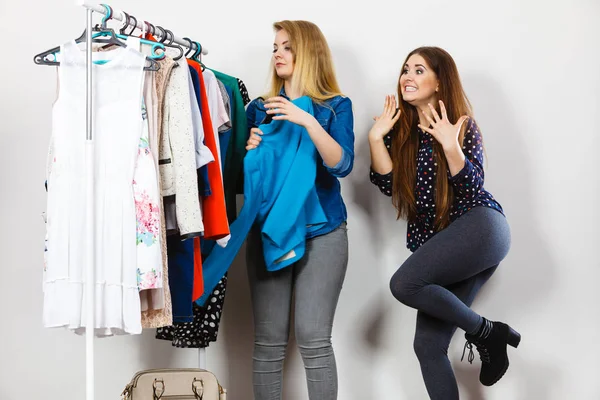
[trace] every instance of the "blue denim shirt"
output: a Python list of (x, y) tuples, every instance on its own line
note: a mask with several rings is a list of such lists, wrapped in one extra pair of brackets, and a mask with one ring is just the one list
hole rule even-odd
[[(328, 221), (321, 229), (307, 234), (307, 238), (315, 237), (329, 233), (339, 227), (347, 218), (347, 210), (342, 198), (340, 184), (338, 179), (347, 176), (352, 170), (354, 162), (354, 133), (353, 129), (354, 121), (351, 101), (348, 97), (337, 96), (325, 101), (323, 105), (313, 102), (314, 116), (320, 124), (342, 148), (342, 156), (337, 165), (330, 167), (325, 164), (321, 156), (317, 153), (317, 171), (315, 184), (320, 203)], [(257, 98), (249, 104), (246, 111), (249, 129), (259, 126), (267, 116), (262, 98)], [(282, 89), (281, 96), (288, 98)]]

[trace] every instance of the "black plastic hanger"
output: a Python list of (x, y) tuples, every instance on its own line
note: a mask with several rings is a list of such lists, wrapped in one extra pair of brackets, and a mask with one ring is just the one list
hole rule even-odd
[(152, 35), (155, 36), (156, 28), (160, 30), (159, 34), (160, 38), (159, 43), (162, 43), (166, 47), (167, 47), (179, 50), (179, 55), (173, 58), (174, 60), (178, 60), (182, 58), (184, 54), (184, 51), (182, 47), (172, 41), (169, 44), (163, 42), (167, 40), (166, 39), (170, 32), (172, 38), (173, 36), (171, 31), (166, 30), (160, 26), (155, 27), (151, 24), (149, 24), (152, 29)]
[[(189, 43), (188, 46), (188, 51), (186, 51), (185, 56), (187, 57), (193, 49), (194, 51), (196, 47), (196, 43), (192, 42), (193, 41), (189, 38), (183, 38), (183, 40), (185, 40)], [(194, 54), (196, 54), (195, 52)]]
[[(127, 44), (118, 39), (113, 29), (107, 28), (106, 23), (112, 16), (112, 10), (109, 6), (102, 4), (107, 10), (107, 15), (103, 18), (101, 27), (97, 25), (93, 28), (93, 32), (99, 32), (103, 35), (92, 39), (92, 43), (99, 43), (111, 45), (115, 45), (121, 47), (126, 47)], [(51, 49), (45, 51), (34, 56), (34, 62), (39, 65), (47, 65), (56, 66), (60, 65), (60, 62), (56, 61), (56, 56), (54, 60), (48, 60), (47, 58), (50, 54), (54, 55), (60, 51), (60, 45)], [(146, 57), (146, 60), (150, 62), (150, 66), (145, 66), (143, 70), (152, 71), (157, 71), (160, 67), (156, 60)], [(85, 29), (79, 38), (75, 39), (75, 43), (86, 43), (87, 29)], [(102, 37), (103, 36), (108, 36), (108, 38)], [(130, 17), (135, 19), (133, 16)]]
[(127, 13), (123, 11), (121, 11), (124, 17), (123, 24), (121, 28), (119, 30), (120, 34), (125, 35), (125, 30), (129, 25), (130, 15)]
[(134, 20), (134, 23), (130, 25), (132, 25), (132, 30), (127, 34), (125, 35), (132, 36), (133, 36), (133, 33), (137, 27), (137, 20), (133, 15), (129, 16)]

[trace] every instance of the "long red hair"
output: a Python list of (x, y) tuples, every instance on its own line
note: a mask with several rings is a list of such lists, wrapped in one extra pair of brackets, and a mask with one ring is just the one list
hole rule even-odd
[[(392, 138), (393, 186), (392, 201), (398, 212), (397, 216), (413, 222), (417, 216), (417, 211), (415, 193), (417, 174), (417, 155), (419, 143), (417, 128), (419, 121), (418, 110), (402, 99), (400, 80), (402, 76), (401, 71), (397, 89), (400, 108), (402, 115), (394, 128)], [(435, 74), (439, 82), (438, 100), (442, 100), (445, 106), (449, 121), (454, 124), (461, 116), (466, 115), (472, 118), (472, 107), (463, 89), (455, 62), (448, 52), (438, 47), (420, 47), (409, 53), (402, 66), (402, 72), (409, 58), (416, 54), (420, 55)], [(450, 224), (449, 216), (454, 197), (453, 190), (446, 177), (448, 168), (448, 164), (442, 148), (437, 141), (433, 140), (433, 157), (436, 164), (435, 171), (437, 176), (434, 196), (435, 200), (436, 216), (434, 227), (438, 231)], [(463, 124), (459, 138), (459, 143), (463, 144), (464, 136), (469, 120)], [(440, 116), (439, 104), (435, 105)]]

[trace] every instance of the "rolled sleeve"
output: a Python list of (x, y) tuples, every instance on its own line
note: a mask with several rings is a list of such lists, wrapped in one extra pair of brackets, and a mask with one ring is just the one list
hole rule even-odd
[(342, 149), (342, 156), (339, 162), (335, 166), (330, 167), (323, 162), (323, 164), (330, 174), (339, 178), (347, 176), (352, 171), (354, 163), (354, 143), (355, 137), (353, 129), (354, 124), (354, 120), (352, 108), (352, 103), (350, 99), (346, 97), (341, 97), (339, 101), (333, 105), (333, 114), (331, 123), (328, 132), (333, 139), (339, 144)]
[[(382, 175), (373, 170), (372, 165), (370, 168), (370, 179), (371, 183), (377, 186), (384, 195), (392, 197), (392, 191), (393, 171), (390, 171), (389, 173)], [(387, 149), (389, 155), (392, 156), (391, 148), (392, 144), (392, 138), (390, 132), (384, 136), (384, 143)]]
[(258, 102), (261, 101), (261, 97), (254, 100), (246, 107), (247, 124), (248, 130), (247, 135), (249, 138), (250, 134), (250, 129), (258, 126), (257, 121), (257, 112)]
[(351, 171), (353, 167), (353, 156), (348, 153), (344, 147), (342, 147), (342, 156), (339, 162), (333, 167), (329, 167), (324, 163), (323, 163), (328, 170), (331, 174), (337, 177), (343, 177), (348, 175)]
[(392, 185), (393, 173), (391, 170), (388, 174), (382, 175), (376, 172), (370, 167), (370, 180), (372, 184), (376, 185), (383, 194), (387, 196), (392, 196)]

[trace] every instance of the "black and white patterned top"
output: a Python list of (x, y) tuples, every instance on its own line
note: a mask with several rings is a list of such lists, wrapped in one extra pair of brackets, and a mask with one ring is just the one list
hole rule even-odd
[(251, 101), (248, 91), (243, 81), (238, 78), (237, 78), (239, 89), (243, 99), (244, 105), (244, 106), (248, 105)]
[[(471, 209), (478, 206), (490, 207), (503, 213), (503, 209), (490, 193), (484, 189), (483, 152), (482, 137), (474, 120), (470, 118), (463, 144), (463, 152), (465, 156), (465, 165), (459, 173), (453, 176), (447, 170), (447, 176), (454, 192), (454, 201), (450, 213), (450, 221), (452, 222)], [(419, 139), (419, 147), (417, 155), (417, 171), (415, 192), (417, 213), (415, 221), (408, 221), (407, 236), (407, 248), (413, 252), (437, 233), (434, 227), (435, 215), (435, 183), (437, 178), (436, 167), (433, 156), (433, 144), (434, 138), (428, 133), (418, 129)], [(384, 176), (370, 169), (370, 179), (372, 183), (378, 186), (382, 193), (388, 196), (392, 196), (392, 171)], [(390, 154), (392, 141), (391, 134), (387, 134), (383, 140)]]
[(181, 323), (157, 329), (155, 337), (158, 339), (171, 341), (172, 346), (180, 348), (207, 348), (211, 343), (217, 340), (220, 322), (223, 310), (227, 283), (227, 274), (225, 274), (219, 282), (211, 294), (205, 305), (201, 307), (194, 302), (192, 303), (193, 309), (193, 321), (189, 322)]

